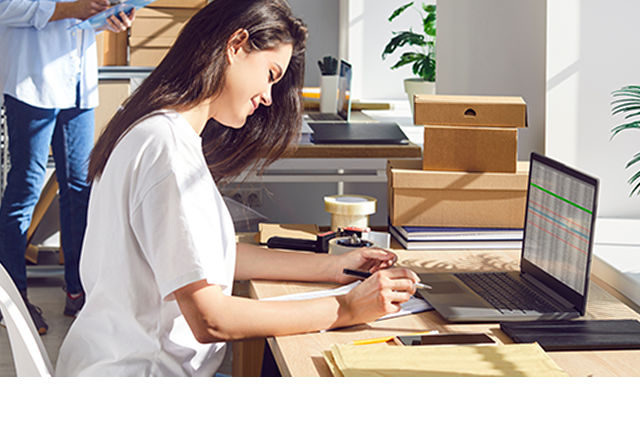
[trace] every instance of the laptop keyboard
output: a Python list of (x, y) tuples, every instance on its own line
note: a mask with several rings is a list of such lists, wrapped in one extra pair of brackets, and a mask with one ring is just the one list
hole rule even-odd
[(308, 113), (309, 118), (313, 120), (320, 121), (343, 121), (342, 117), (334, 113)]
[(501, 312), (520, 311), (530, 310), (545, 313), (553, 313), (559, 311), (555, 307), (536, 293), (509, 275), (502, 273), (463, 273), (454, 275)]

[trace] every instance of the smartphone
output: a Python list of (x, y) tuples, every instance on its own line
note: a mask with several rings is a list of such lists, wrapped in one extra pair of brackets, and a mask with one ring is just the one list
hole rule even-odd
[(396, 343), (401, 345), (408, 346), (435, 345), (459, 345), (466, 344), (470, 345), (481, 344), (495, 344), (495, 341), (485, 333), (444, 333), (442, 334), (414, 335), (396, 336), (395, 339)]

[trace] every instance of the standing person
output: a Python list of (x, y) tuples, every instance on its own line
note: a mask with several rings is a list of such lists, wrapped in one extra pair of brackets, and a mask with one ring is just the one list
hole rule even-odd
[[(32, 0), (0, 0), (0, 89), (4, 95), (9, 137), (9, 150), (11, 165), (0, 209), (0, 260), (20, 290), (39, 333), (45, 334), (48, 327), (40, 309), (28, 301), (25, 259), (26, 233), (30, 225), (33, 212), (43, 187), (50, 146), (55, 161), (59, 192), (61, 243), (65, 261), (66, 304), (64, 310), (65, 315), (74, 317), (83, 305), (85, 298), (78, 271), (79, 256), (86, 222), (86, 211), (89, 194), (87, 175), (88, 158), (94, 141), (94, 109), (98, 104), (97, 50), (94, 30), (69, 30), (70, 26), (108, 8), (110, 4), (109, 0), (46, 1)], [(115, 32), (124, 31), (131, 25), (135, 12), (109, 17), (108, 29)]]
[[(224, 342), (321, 330), (367, 322), (394, 311), (413, 294), (419, 276), (407, 269), (392, 267), (396, 255), (381, 249), (360, 249), (340, 256), (285, 252), (236, 243), (232, 219), (216, 185), (249, 168), (260, 168), (276, 159), (298, 141), (302, 112), (301, 94), (307, 29), (283, 0), (214, 0), (189, 20), (166, 57), (115, 115), (93, 149), (89, 170), (92, 187), (86, 235), (81, 260), (81, 276), (87, 292), (87, 303), (70, 329), (59, 352), (57, 376), (212, 376), (224, 359)], [(341, 273), (344, 266), (369, 270), (375, 273), (345, 296), (304, 301), (265, 302), (231, 296), (233, 281), (254, 278), (348, 283), (352, 280)], [(199, 136), (210, 119), (203, 139)]]

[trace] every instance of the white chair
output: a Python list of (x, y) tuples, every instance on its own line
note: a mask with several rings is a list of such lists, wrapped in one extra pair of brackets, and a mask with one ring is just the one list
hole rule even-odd
[(2, 265), (0, 263), (0, 307), (8, 333), (17, 376), (22, 377), (28, 376), (35, 377), (51, 377), (53, 373), (51, 361), (25, 304), (18, 290), (13, 281)]

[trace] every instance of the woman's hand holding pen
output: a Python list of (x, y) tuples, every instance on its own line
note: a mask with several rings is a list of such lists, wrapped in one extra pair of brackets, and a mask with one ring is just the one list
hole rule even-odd
[(340, 305), (339, 314), (339, 320), (347, 325), (358, 324), (373, 321), (386, 314), (399, 312), (401, 304), (407, 301), (415, 291), (415, 283), (419, 282), (419, 278), (412, 270), (405, 268), (390, 268), (377, 271), (370, 276), (347, 294), (337, 298)]
[(344, 268), (348, 267), (359, 270), (369, 272), (370, 276), (346, 295), (339, 297), (340, 310), (339, 317), (341, 324), (348, 325), (370, 322), (389, 313), (394, 313), (400, 311), (400, 304), (406, 302), (415, 291), (415, 285), (420, 279), (412, 270), (404, 268), (392, 268), (398, 258), (393, 252), (379, 248), (360, 248), (332, 258), (332, 268), (335, 272), (335, 282), (346, 284), (354, 281), (354, 277), (343, 273)]
[(342, 284), (353, 282), (353, 277), (343, 274), (343, 269), (347, 267), (373, 273), (381, 270), (391, 268), (395, 263), (398, 257), (393, 252), (379, 248), (362, 248), (345, 253), (339, 256), (334, 257), (334, 262), (332, 267), (335, 274), (334, 282)]

